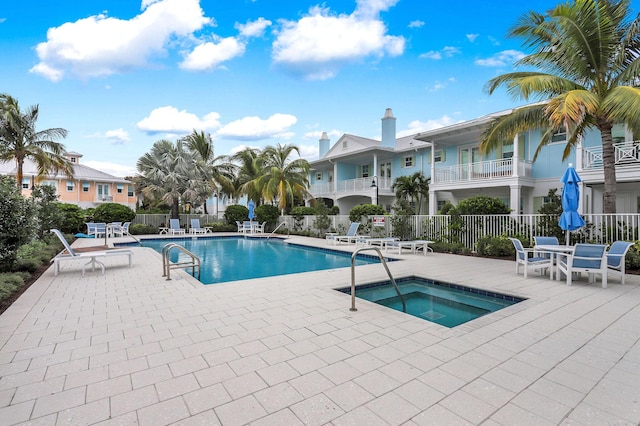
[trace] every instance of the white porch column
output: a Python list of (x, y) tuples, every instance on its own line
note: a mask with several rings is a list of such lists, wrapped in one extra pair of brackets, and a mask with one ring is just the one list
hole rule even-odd
[(431, 141), (431, 154), (430, 152), (431, 160), (431, 165), (430, 169), (431, 177), (431, 183), (435, 183), (435, 153), (436, 147), (435, 142)]
[(429, 215), (435, 215), (437, 212), (437, 192), (434, 190), (429, 189), (429, 204), (428, 209)]
[[(577, 142), (576, 149), (576, 156), (575, 161), (576, 159), (576, 164), (575, 168), (577, 172), (579, 172), (583, 170), (583, 142), (582, 137), (579, 137)], [(581, 190), (582, 192), (582, 188), (580, 188)], [(581, 210), (578, 211), (581, 212)]]
[(519, 159), (520, 155), (519, 150), (519, 136), (517, 133), (514, 138), (513, 143), (514, 149), (513, 147), (512, 168), (512, 176), (514, 177), (518, 177), (519, 175)]
[(513, 216), (519, 215), (520, 207), (521, 189), (520, 185), (510, 185), (510, 204), (509, 206), (511, 210), (510, 214)]
[(374, 153), (373, 158), (373, 171), (369, 174), (375, 177), (375, 176), (379, 176), (377, 174), (378, 170), (377, 161), (377, 154)]
[(338, 171), (337, 162), (334, 162), (333, 165), (333, 179), (332, 186), (333, 186), (332, 190), (334, 194), (334, 197), (337, 193)]

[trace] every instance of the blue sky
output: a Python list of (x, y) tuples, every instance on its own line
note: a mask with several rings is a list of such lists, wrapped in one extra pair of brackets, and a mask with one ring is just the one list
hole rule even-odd
[(39, 128), (63, 127), (70, 132), (63, 142), (68, 150), (83, 154), (82, 163), (117, 176), (133, 175), (136, 162), (159, 139), (175, 140), (197, 128), (213, 135), (216, 155), (231, 154), (246, 146), (261, 147), (279, 142), (297, 144), (305, 158), (315, 160), (321, 131), (327, 131), (333, 145), (343, 133), (380, 139), (380, 121), (386, 108), (393, 108), (399, 136), (471, 119), (520, 104), (501, 92), (488, 96), (482, 88), (491, 77), (513, 70), (513, 62), (525, 54), (520, 41), (504, 37), (517, 18), (531, 9), (542, 13), (559, 2), (550, 0), (476, 2), (468, 0), (359, 0), (355, 1), (261, 0), (45, 0), (24, 0), (0, 5), (0, 91), (18, 99), (22, 109), (40, 104)]

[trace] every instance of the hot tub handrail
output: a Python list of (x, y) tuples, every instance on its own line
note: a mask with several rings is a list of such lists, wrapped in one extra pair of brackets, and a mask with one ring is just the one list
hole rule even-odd
[[(188, 267), (192, 267), (192, 274), (195, 278), (196, 267), (198, 274), (198, 280), (201, 276), (201, 263), (200, 258), (196, 256), (184, 247), (176, 243), (168, 243), (162, 247), (163, 271), (163, 277), (166, 276), (166, 280), (171, 280), (170, 275), (170, 270), (179, 268)], [(191, 262), (178, 262), (171, 264), (169, 258), (171, 250), (176, 248), (184, 253), (191, 258)]]
[(403, 310), (406, 314), (406, 303), (403, 296), (400, 291), (398, 286), (388, 267), (387, 263), (382, 253), (378, 247), (361, 247), (354, 251), (351, 257), (351, 306), (350, 311), (357, 311), (357, 308), (355, 306), (355, 259), (358, 253), (362, 251), (371, 250), (375, 250), (377, 253), (391, 281), (393, 286), (396, 291), (398, 296), (402, 302)]
[(268, 240), (271, 236), (273, 236), (275, 232), (278, 228), (286, 223), (287, 222), (280, 222), (282, 223), (278, 224), (274, 230), (268, 235), (266, 239)]

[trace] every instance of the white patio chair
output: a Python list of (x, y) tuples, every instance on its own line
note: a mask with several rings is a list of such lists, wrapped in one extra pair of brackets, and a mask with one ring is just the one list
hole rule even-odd
[(625, 258), (629, 249), (633, 244), (632, 242), (620, 241), (616, 241), (611, 246), (606, 254), (607, 258), (607, 273), (611, 275), (620, 275), (621, 285), (625, 285)]
[(567, 285), (572, 285), (573, 273), (579, 274), (583, 272), (587, 273), (589, 278), (589, 282), (593, 282), (594, 274), (600, 274), (602, 282), (602, 288), (607, 288), (607, 263), (605, 251), (607, 246), (602, 244), (576, 244), (573, 254), (558, 253), (557, 268), (558, 273), (563, 272), (566, 276)]
[(520, 267), (522, 264), (524, 277), (526, 278), (530, 270), (534, 271), (536, 270), (540, 271), (541, 275), (545, 273), (546, 269), (550, 269), (550, 279), (553, 279), (553, 273), (551, 272), (553, 267), (552, 256), (547, 257), (547, 253), (536, 251), (533, 249), (525, 249), (519, 239), (513, 238), (509, 238), (512, 242), (516, 251), (515, 259), (516, 261), (516, 274), (520, 274)]

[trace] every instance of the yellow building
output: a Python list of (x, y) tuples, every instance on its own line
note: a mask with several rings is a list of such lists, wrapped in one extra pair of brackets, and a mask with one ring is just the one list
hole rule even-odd
[[(49, 175), (37, 181), (37, 169), (35, 163), (26, 159), (23, 168), (22, 194), (28, 198), (34, 185), (49, 185), (55, 188), (60, 202), (77, 205), (83, 208), (96, 207), (104, 203), (117, 203), (125, 205), (135, 210), (136, 204), (136, 198), (132, 182), (80, 164), (81, 154), (74, 152), (67, 152), (66, 156), (73, 165), (74, 171), (73, 180), (62, 174), (54, 175)], [(0, 163), (0, 175), (7, 175), (16, 176), (16, 167), (14, 162)]]

